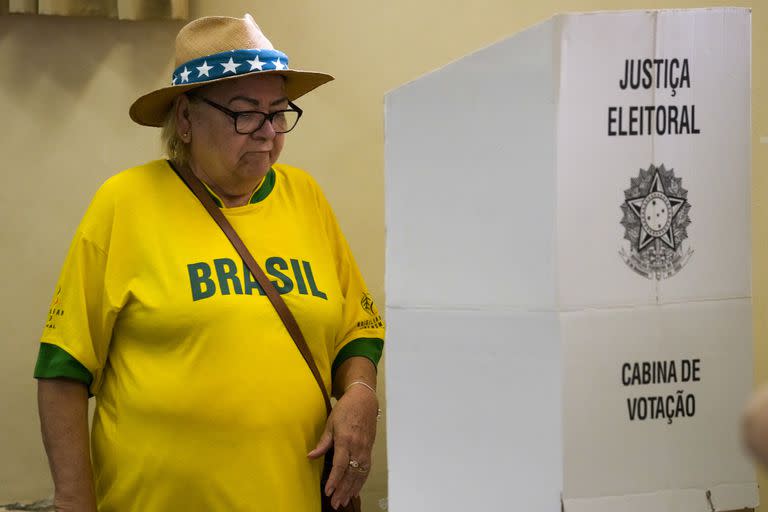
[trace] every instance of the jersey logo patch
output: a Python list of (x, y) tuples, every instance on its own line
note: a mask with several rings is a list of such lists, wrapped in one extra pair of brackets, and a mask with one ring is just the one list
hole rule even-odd
[(371, 316), (377, 316), (378, 314), (374, 301), (372, 297), (368, 292), (364, 292), (360, 303), (363, 310)]
[(56, 319), (64, 315), (63, 305), (61, 297), (62, 289), (60, 285), (57, 289), (49, 309), (48, 316), (46, 323), (46, 328), (52, 329), (56, 329)]
[(368, 292), (364, 292), (360, 302), (362, 309), (372, 317), (372, 318), (357, 322), (357, 328), (368, 329), (383, 327), (383, 321), (377, 310), (372, 297)]

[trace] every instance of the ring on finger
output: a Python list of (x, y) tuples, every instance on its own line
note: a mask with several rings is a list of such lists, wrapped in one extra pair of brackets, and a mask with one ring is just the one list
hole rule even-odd
[(362, 466), (360, 462), (354, 459), (350, 459), (349, 463), (349, 467), (350, 467), (359, 473), (366, 474), (370, 471), (369, 467)]

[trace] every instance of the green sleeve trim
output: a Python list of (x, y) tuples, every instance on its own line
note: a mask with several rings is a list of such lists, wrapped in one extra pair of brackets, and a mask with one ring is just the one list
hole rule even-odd
[(351, 357), (359, 356), (368, 358), (376, 367), (382, 355), (384, 340), (379, 338), (356, 338), (345, 345), (339, 352), (332, 365), (332, 378), (335, 379), (335, 374), (339, 366), (345, 361)]
[(47, 343), (41, 343), (37, 361), (34, 371), (34, 377), (39, 379), (52, 378), (69, 378), (83, 383), (90, 387), (93, 380), (92, 374), (78, 361), (68, 353), (61, 348), (55, 345)]

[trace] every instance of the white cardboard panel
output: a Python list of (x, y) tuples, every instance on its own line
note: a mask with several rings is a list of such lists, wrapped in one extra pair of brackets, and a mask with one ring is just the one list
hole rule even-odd
[(751, 253), (750, 214), (750, 19), (742, 9), (714, 11), (709, 10), (660, 12), (658, 16), (657, 52), (689, 57), (692, 74), (691, 88), (677, 89), (673, 98), (669, 89), (656, 90), (655, 104), (679, 103), (696, 106), (696, 124), (702, 133), (688, 136), (661, 136), (654, 138), (655, 160), (673, 167), (688, 191), (691, 224), (688, 228), (689, 241), (693, 254), (687, 266), (676, 275), (660, 283), (662, 301), (667, 302), (701, 299), (751, 297), (750, 270)]
[[(696, 10), (564, 16), (558, 125), (558, 245), (560, 304), (567, 309), (750, 296), (749, 165), (750, 116), (749, 103), (750, 25), (748, 11), (742, 9)], [(688, 194), (690, 224), (687, 239), (681, 242), (688, 264), (676, 275), (663, 281), (649, 280), (630, 272), (618, 252), (629, 249), (615, 209), (624, 202), (624, 192), (641, 169), (648, 169), (651, 164), (674, 170)], [(649, 105), (691, 109), (691, 122), (701, 134), (608, 136), (606, 123), (609, 106), (623, 108), (626, 121), (628, 107)], [(661, 79), (653, 88), (623, 89), (618, 84), (624, 78), (627, 62), (643, 58), (675, 59), (686, 64), (691, 85), (673, 89)], [(669, 74), (678, 80), (680, 72)]]
[[(565, 350), (564, 431), (564, 495), (567, 500), (616, 496), (632, 496), (679, 489), (709, 489), (727, 483), (755, 485), (754, 469), (742, 451), (739, 433), (739, 417), (752, 386), (751, 304), (749, 300), (731, 300), (611, 310), (561, 313), (561, 333)], [(642, 397), (672, 397), (695, 396), (694, 416), (676, 417), (669, 423), (665, 413), (658, 419), (648, 411), (643, 421), (641, 411), (631, 420), (630, 401)], [(655, 377), (655, 382), (644, 384), (632, 379), (634, 364), (675, 361), (675, 379)], [(683, 366), (698, 358), (699, 381), (685, 380)], [(740, 502), (736, 508), (749, 506), (751, 502)], [(696, 362), (687, 364), (688, 370), (696, 366)], [(624, 364), (630, 365), (625, 375)]]
[(660, 491), (652, 493), (626, 496), (609, 496), (596, 498), (564, 499), (564, 509), (569, 512), (646, 512), (650, 511), (657, 512), (676, 512), (692, 510), (699, 511), (711, 511), (713, 507), (709, 505), (705, 490), (697, 489), (679, 489), (668, 491)]
[(713, 487), (707, 497), (707, 491), (700, 489), (682, 489), (627, 496), (612, 496), (590, 499), (564, 499), (564, 507), (569, 512), (614, 512), (618, 511), (627, 512), (677, 512), (689, 510), (701, 511), (730, 512), (746, 507), (753, 508), (759, 504), (758, 488), (756, 484), (728, 484)]
[(562, 472), (561, 460), (560, 347), (557, 337), (557, 317), (555, 313), (522, 314), (514, 313), (416, 311), (388, 308), (387, 358), (389, 505), (393, 511), (446, 512), (473, 510), (512, 510), (523, 504), (529, 510), (559, 510)]
[[(462, 59), (387, 95), (386, 103), (388, 364), (390, 503), (391, 510), (559, 510), (559, 489), (563, 489), (566, 512), (675, 512), (735, 509), (757, 505), (755, 473), (742, 453), (737, 433), (739, 412), (751, 388), (751, 332), (749, 224), (749, 10), (705, 10), (605, 13), (558, 17)], [(691, 209), (684, 249), (693, 253), (678, 274), (661, 280), (643, 278), (628, 268), (621, 254), (629, 246), (622, 221), (625, 192), (643, 168), (663, 164), (682, 180)], [(695, 105), (699, 135), (651, 136), (607, 136), (609, 106)], [(618, 85), (630, 58), (688, 58), (692, 85), (673, 94), (666, 86), (624, 90)], [(702, 380), (624, 386), (622, 364), (672, 360), (681, 375), (683, 361), (700, 360)], [(666, 422), (662, 419), (629, 420), (628, 399), (678, 395), (696, 397), (696, 414)], [(479, 116), (488, 130), (471, 129)]]
[(756, 508), (759, 504), (759, 488), (756, 482), (746, 484), (726, 484), (715, 486), (711, 491), (710, 500), (716, 512), (725, 511), (733, 511), (742, 508)]
[[(619, 254), (624, 235), (620, 205), (625, 201), (624, 192), (640, 168), (652, 163), (652, 141), (650, 137), (608, 137), (608, 107), (624, 105), (628, 100), (626, 91), (620, 89), (619, 82), (624, 75), (625, 61), (628, 56), (653, 55), (654, 16), (652, 12), (619, 12), (562, 16), (562, 53), (558, 118), (558, 208), (558, 280), (560, 305), (568, 310), (574, 308), (656, 303), (657, 290), (654, 282), (638, 276), (629, 270)], [(651, 104), (653, 100), (652, 90), (631, 92), (632, 104)]]
[(555, 185), (554, 176), (555, 115), (552, 23), (547, 22), (465, 58), (386, 95), (386, 188), (387, 260), (386, 283), (388, 304), (402, 306), (444, 305), (474, 307), (499, 305), (551, 310), (555, 307), (554, 240)]

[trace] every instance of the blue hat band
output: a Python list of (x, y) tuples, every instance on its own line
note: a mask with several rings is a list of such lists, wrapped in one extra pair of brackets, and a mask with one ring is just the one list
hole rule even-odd
[(289, 70), (287, 55), (277, 50), (261, 49), (246, 49), (227, 51), (188, 61), (177, 68), (173, 74), (171, 85), (179, 85), (205, 82), (228, 77), (263, 71), (282, 70)]

